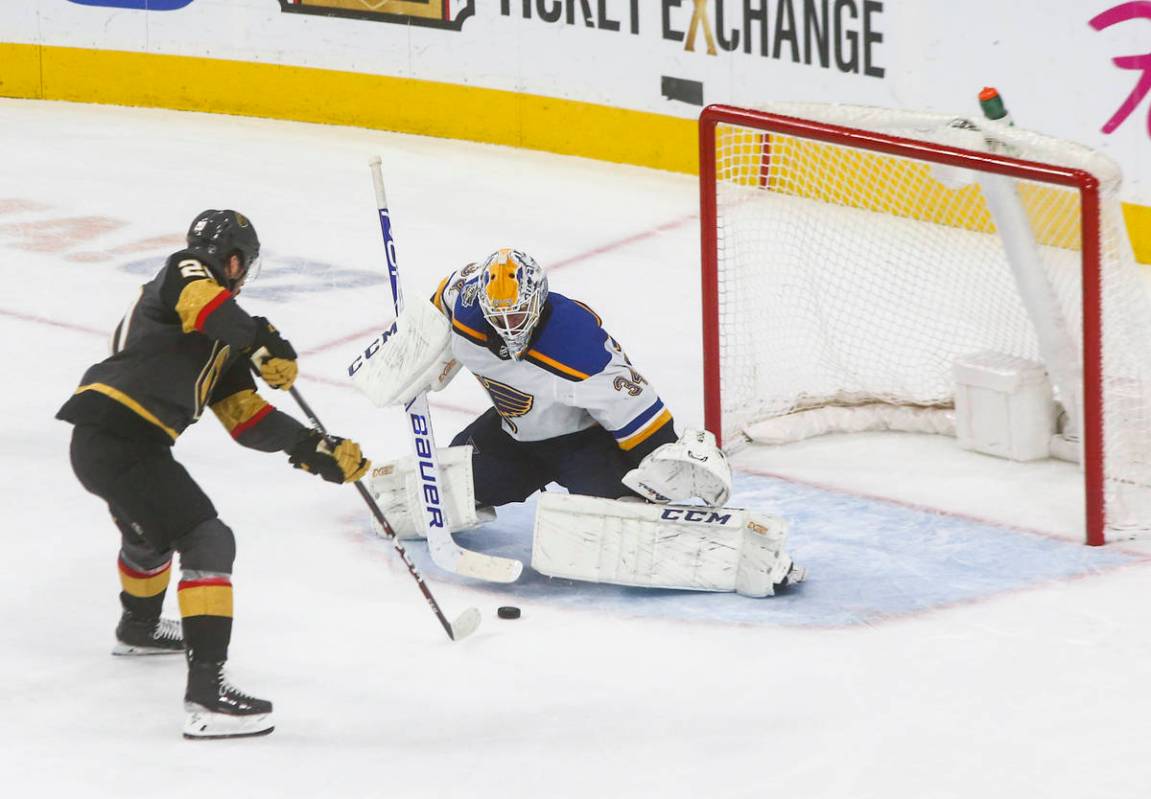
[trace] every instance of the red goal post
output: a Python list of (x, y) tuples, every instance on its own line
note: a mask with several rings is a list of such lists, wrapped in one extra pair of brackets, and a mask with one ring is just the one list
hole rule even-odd
[[(732, 382), (725, 360), (747, 330), (730, 328), (723, 294), (730, 264), (725, 259), (724, 225), (741, 224), (723, 219), (721, 191), (727, 181), (741, 191), (773, 191), (773, 170), (777, 169), (773, 148), (778, 140), (811, 142), (852, 151), (904, 159), (909, 162), (953, 168), (980, 175), (988, 174), (1068, 189), (1078, 194), (1079, 251), (1081, 294), (1082, 429), (1080, 433), (1084, 477), (1087, 544), (1104, 544), (1108, 510), (1105, 494), (1103, 367), (1100, 180), (1084, 169), (1016, 157), (807, 118), (714, 104), (703, 110), (699, 122), (699, 140), (705, 425), (724, 446), (743, 434), (743, 428), (732, 423), (733, 407), (725, 393), (725, 381)], [(723, 130), (750, 132), (739, 145), (740, 176), (724, 173)], [(802, 203), (824, 200), (815, 190), (807, 189)], [(766, 315), (778, 312), (765, 304), (762, 311)], [(765, 264), (775, 253), (761, 252)]]

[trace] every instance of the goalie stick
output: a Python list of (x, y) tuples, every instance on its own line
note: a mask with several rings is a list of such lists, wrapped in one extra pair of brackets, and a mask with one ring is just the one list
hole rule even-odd
[[(416, 582), (422, 594), (451, 640), (458, 641), (474, 633), (480, 624), (481, 618), (478, 608), (469, 608), (460, 614), (454, 622), (448, 620), (405, 549), (399, 540), (376, 502), (360, 480), (353, 484), (388, 537), (399, 556)], [(297, 389), (293, 386), (288, 391), (307, 417), (314, 428), (322, 435), (329, 446), (334, 446), (326, 429)]]
[[(415, 397), (405, 408), (409, 421), (408, 430), (423, 482), (424, 522), (430, 555), (436, 565), (450, 572), (491, 582), (510, 583), (518, 579), (524, 565), (519, 561), (480, 553), (460, 547), (453, 539), (447, 527), (436, 449), (427, 398), (425, 392)], [(403, 308), (403, 294), (400, 282), (394, 241), (379, 157), (373, 157), (369, 163), (372, 174), (394, 308), (397, 317)]]

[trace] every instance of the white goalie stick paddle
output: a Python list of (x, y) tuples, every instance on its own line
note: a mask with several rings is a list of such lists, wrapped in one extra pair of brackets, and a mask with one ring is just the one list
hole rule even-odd
[[(478, 608), (468, 608), (453, 621), (448, 620), (403, 546), (373, 497), (360, 481), (355, 481), (355, 487), (386, 534), (416, 583), (422, 594), (451, 640), (459, 641), (475, 632), (482, 620)], [(298, 390), (293, 385), (289, 392), (305, 414), (314, 428), (323, 436), (330, 448), (334, 444), (326, 430)]]
[[(409, 421), (408, 431), (423, 483), (424, 521), (429, 549), (433, 562), (446, 571), (490, 582), (509, 583), (518, 580), (524, 564), (517, 560), (489, 555), (462, 548), (454, 540), (447, 526), (447, 517), (426, 391), (420, 394), (405, 408)], [(397, 317), (403, 308), (403, 296), (379, 156), (369, 161), (372, 174), (394, 308)]]

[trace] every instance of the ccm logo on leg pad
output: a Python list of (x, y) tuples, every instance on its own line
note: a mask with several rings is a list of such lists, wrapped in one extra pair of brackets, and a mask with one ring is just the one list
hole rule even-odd
[(699, 510), (683, 508), (665, 508), (660, 515), (661, 519), (668, 520), (694, 522), (708, 524), (728, 524), (732, 518), (732, 513), (721, 513), (704, 509)]

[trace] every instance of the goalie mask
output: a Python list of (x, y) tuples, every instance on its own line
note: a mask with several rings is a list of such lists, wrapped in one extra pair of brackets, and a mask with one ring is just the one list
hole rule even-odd
[[(187, 249), (203, 256), (214, 276), (233, 293), (237, 293), (248, 278), (254, 279), (259, 272), (260, 254), (260, 242), (252, 224), (247, 217), (233, 210), (207, 210), (200, 213), (193, 221), (187, 234)], [(238, 271), (230, 268), (230, 257), (235, 254), (240, 262)]]
[(532, 257), (520, 251), (504, 248), (490, 255), (481, 267), (479, 302), (486, 321), (493, 327), (507, 345), (508, 355), (518, 360), (526, 350), (547, 299), (548, 289), (546, 276), (542, 269)]

